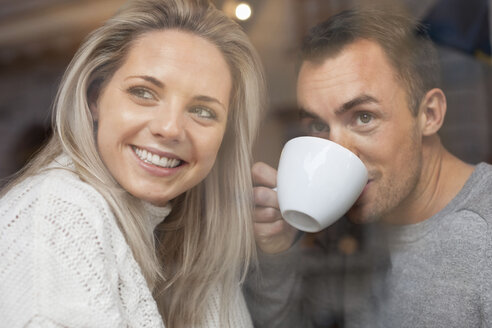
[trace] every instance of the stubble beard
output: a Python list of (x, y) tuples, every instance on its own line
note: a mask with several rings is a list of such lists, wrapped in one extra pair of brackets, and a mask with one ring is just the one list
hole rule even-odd
[[(365, 203), (356, 203), (346, 214), (349, 220), (357, 224), (364, 224), (379, 221), (391, 223), (397, 223), (400, 209), (408, 205), (416, 191), (420, 178), (422, 170), (422, 155), (421, 146), (418, 142), (415, 132), (412, 136), (412, 141), (406, 152), (407, 156), (399, 161), (407, 168), (398, 172), (394, 171), (385, 176), (382, 172), (373, 173), (374, 183), (372, 187), (375, 190), (370, 190), (371, 195), (371, 199)], [(404, 177), (401, 173), (405, 173)]]
[[(399, 221), (399, 217), (400, 210), (406, 206), (410, 202), (418, 183), (421, 172), (421, 161), (416, 159), (411, 164), (406, 177), (397, 176), (392, 179), (386, 179), (380, 186), (375, 200), (368, 214), (367, 218), (369, 222), (380, 221), (390, 223), (396, 223)], [(396, 179), (400, 179), (400, 183), (398, 183)]]

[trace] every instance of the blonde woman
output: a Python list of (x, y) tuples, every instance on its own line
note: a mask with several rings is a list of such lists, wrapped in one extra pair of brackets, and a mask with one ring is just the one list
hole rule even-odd
[(63, 79), (54, 106), (54, 135), (43, 149), (4, 191), (0, 203), (0, 316), (7, 327), (43, 326), (58, 327), (248, 327), (252, 324), (241, 293), (240, 285), (249, 264), (256, 256), (251, 224), (252, 190), (250, 175), (250, 156), (263, 102), (263, 76), (257, 56), (242, 30), (206, 1), (193, 0), (132, 0), (103, 26), (92, 33), (76, 54)]

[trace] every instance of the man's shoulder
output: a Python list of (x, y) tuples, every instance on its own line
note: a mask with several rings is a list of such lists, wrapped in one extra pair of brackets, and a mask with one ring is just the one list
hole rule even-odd
[(483, 162), (476, 165), (475, 169), (465, 185), (463, 189), (468, 192), (473, 194), (475, 196), (482, 196), (486, 197), (489, 201), (492, 200), (492, 165)]
[(478, 164), (477, 164), (475, 168), (475, 172), (479, 175), (484, 177), (488, 179), (489, 182), (492, 181), (492, 164), (482, 162)]
[(485, 163), (480, 163), (476, 165), (475, 169), (463, 188), (460, 193), (460, 197), (461, 203), (459, 207), (463, 210), (468, 210), (478, 215), (486, 221), (492, 223), (492, 165)]

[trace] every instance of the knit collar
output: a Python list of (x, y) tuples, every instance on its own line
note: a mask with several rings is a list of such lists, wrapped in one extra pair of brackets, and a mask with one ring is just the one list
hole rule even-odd
[[(142, 201), (144, 208), (149, 215), (149, 220), (151, 225), (152, 231), (168, 216), (171, 211), (172, 207), (169, 201), (164, 207), (156, 206), (146, 201)], [(76, 169), (72, 159), (67, 155), (63, 153), (56, 158), (54, 162), (49, 166), (59, 166), (66, 167), (72, 169)]]
[(142, 201), (143, 205), (145, 209), (149, 215), (149, 219), (151, 226), (152, 230), (154, 230), (157, 225), (161, 223), (169, 214), (171, 211), (172, 207), (169, 201), (166, 205), (162, 207), (156, 206), (148, 202)]

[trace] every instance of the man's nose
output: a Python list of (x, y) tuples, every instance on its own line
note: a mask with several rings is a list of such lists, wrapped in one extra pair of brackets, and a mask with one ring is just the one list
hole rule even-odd
[(358, 149), (353, 137), (346, 131), (332, 131), (334, 130), (330, 131), (330, 140), (346, 148), (358, 156), (359, 156)]

